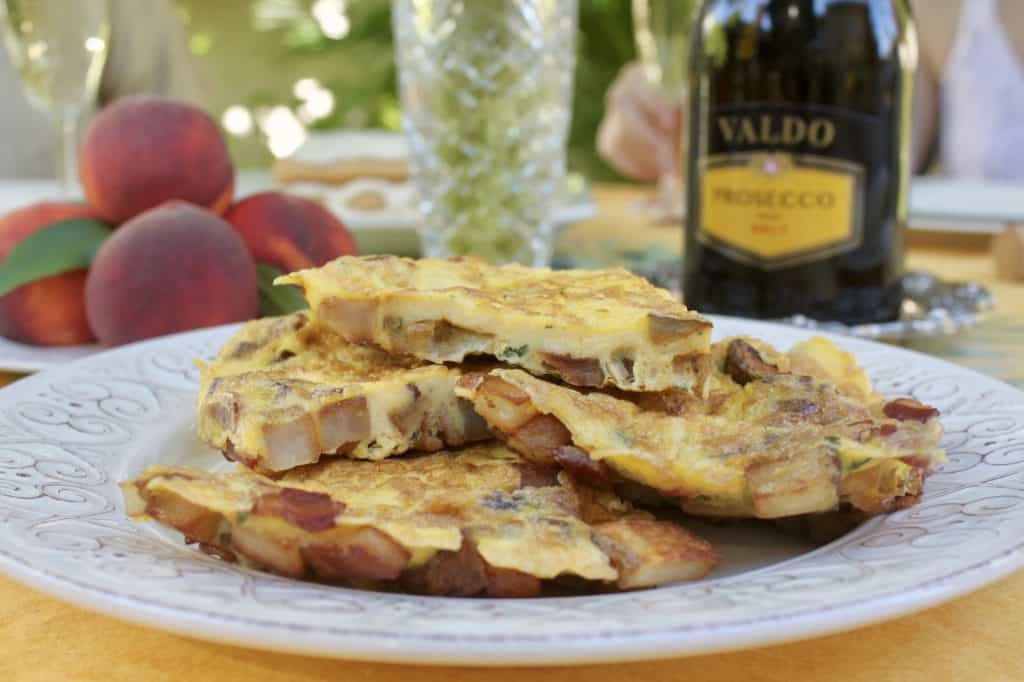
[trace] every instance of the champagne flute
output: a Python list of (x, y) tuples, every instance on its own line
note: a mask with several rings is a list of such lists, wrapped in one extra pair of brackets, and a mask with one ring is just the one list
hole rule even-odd
[[(700, 4), (699, 0), (632, 0), (632, 11), (635, 41), (646, 78), (654, 86), (682, 112), (687, 100), (690, 33)], [(683, 215), (683, 181), (681, 175), (667, 174), (659, 178), (655, 209), (664, 219), (675, 220)], [(679, 129), (677, 159), (685, 159), (686, 153), (685, 125)], [(685, 164), (679, 163), (680, 173)]]
[(68, 197), (75, 193), (77, 170), (78, 124), (83, 111), (94, 103), (108, 50), (110, 31), (108, 0), (0, 0), (0, 21), (3, 27), (4, 39), (12, 64), (20, 74), (25, 95), (32, 104), (51, 118), (55, 128), (56, 172), (64, 195)]

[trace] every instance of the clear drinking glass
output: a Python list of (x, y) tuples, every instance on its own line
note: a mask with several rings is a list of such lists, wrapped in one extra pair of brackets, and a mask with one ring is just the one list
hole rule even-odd
[(393, 0), (393, 18), (404, 126), (411, 149), (411, 168), (422, 215), (420, 234), (426, 256), (473, 254), (497, 263), (514, 262), (544, 266), (550, 261), (552, 244), (552, 208), (565, 182), (565, 150), (570, 116), (577, 22), (577, 0)]
[(19, 73), (27, 99), (36, 107), (51, 117), (55, 128), (56, 172), (65, 196), (73, 195), (77, 173), (78, 123), (83, 111), (94, 103), (108, 50), (110, 29), (108, 0), (0, 0), (0, 18), (3, 28), (4, 39), (12, 64)]
[[(647, 80), (675, 104), (682, 113), (686, 108), (688, 81), (688, 63), (692, 28), (700, 5), (700, 0), (632, 0), (632, 12), (636, 46)], [(674, 175), (666, 175), (659, 179), (658, 194), (658, 212), (676, 218), (683, 213), (683, 177)], [(685, 169), (686, 147), (686, 126), (681, 124), (678, 140), (677, 158), (683, 159), (678, 168)]]

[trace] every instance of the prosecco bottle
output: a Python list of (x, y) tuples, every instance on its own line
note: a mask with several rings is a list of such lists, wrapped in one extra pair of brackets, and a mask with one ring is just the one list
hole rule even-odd
[(906, 0), (705, 0), (693, 31), (690, 64), (689, 148), (684, 291), (687, 305), (702, 311), (771, 318), (800, 314), (817, 319), (857, 323), (891, 320), (899, 314), (909, 167), (909, 137), (913, 76), (917, 58), (916, 38)]

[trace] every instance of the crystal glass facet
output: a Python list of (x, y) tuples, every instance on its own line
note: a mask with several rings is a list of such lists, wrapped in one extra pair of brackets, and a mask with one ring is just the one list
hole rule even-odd
[(404, 126), (411, 148), (411, 168), (422, 215), (420, 232), (424, 253), (433, 257), (473, 254), (491, 261), (546, 265), (550, 259), (552, 236), (551, 211), (565, 181), (565, 151), (570, 117), (577, 23), (577, 0), (394, 0), (393, 15)]

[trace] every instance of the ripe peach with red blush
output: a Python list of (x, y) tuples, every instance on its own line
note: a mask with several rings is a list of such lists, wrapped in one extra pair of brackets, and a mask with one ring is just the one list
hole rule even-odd
[(151, 96), (134, 96), (119, 99), (102, 110), (93, 120), (82, 143), (79, 166), (80, 178), (89, 202), (104, 219), (118, 225), (145, 211), (174, 199), (184, 200), (221, 215), (230, 204), (233, 196), (235, 171), (220, 129), (210, 116), (198, 108), (173, 99)]
[(92, 265), (86, 285), (86, 311), (97, 337), (104, 345), (115, 345), (175, 332), (251, 319), (259, 314), (259, 303), (256, 267), (241, 238), (224, 220), (200, 208), (184, 202), (171, 202), (142, 214), (120, 227), (101, 247)]
[(257, 262), (271, 265), (286, 273), (301, 269), (316, 267), (343, 255), (354, 255), (358, 251), (353, 237), (338, 218), (325, 208), (314, 201), (280, 192), (271, 191), (252, 195), (234, 204), (224, 216), (242, 237)]

